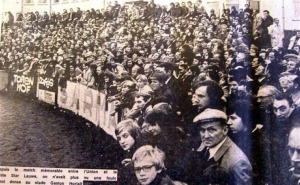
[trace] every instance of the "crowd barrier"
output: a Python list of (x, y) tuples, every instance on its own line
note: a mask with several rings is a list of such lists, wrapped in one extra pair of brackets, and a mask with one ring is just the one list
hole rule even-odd
[(116, 138), (115, 133), (115, 129), (117, 124), (118, 118), (118, 114), (111, 115), (112, 112), (115, 112), (115, 106), (113, 102), (107, 102), (107, 96), (103, 93), (91, 88), (89, 88), (81, 84), (67, 81), (66, 88), (62, 88), (58, 86), (58, 80), (57, 78), (42, 76), (31, 75), (15, 74), (17, 73), (9, 74), (0, 71), (0, 77), (1, 81), (0, 85), (4, 87), (6, 81), (10, 85), (8, 89), (13, 92), (18, 94), (20, 96), (26, 96), (35, 97), (39, 100), (48, 104), (64, 109), (71, 111), (75, 114), (81, 116), (87, 120), (100, 127), (108, 134)]

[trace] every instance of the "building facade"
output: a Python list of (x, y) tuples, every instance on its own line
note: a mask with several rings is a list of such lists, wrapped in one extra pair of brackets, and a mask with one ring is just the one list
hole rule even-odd
[[(218, 16), (222, 13), (223, 8), (229, 8), (235, 6), (237, 10), (244, 7), (245, 3), (249, 3), (252, 8), (260, 11), (261, 12), (264, 10), (269, 10), (271, 15), (274, 17), (279, 18), (281, 24), (285, 30), (291, 30), (300, 29), (300, 0), (201, 0), (208, 13), (213, 8)], [(53, 11), (56, 12), (62, 12), (63, 8), (68, 10), (71, 8), (75, 9), (79, 7), (83, 10), (87, 10), (92, 8), (97, 9), (105, 8), (105, 7), (110, 4), (115, 0), (2, 0), (3, 6), (3, 12), (7, 11), (11, 11), (15, 16), (17, 12), (24, 12), (39, 11), (41, 12), (46, 11), (49, 13)], [(154, 3), (159, 3), (159, 4), (168, 6), (172, 2), (186, 2), (190, 0), (163, 0), (163, 1), (154, 0)], [(131, 0), (118, 0), (119, 5)], [(193, 2), (198, 0), (191, 0)], [(151, 1), (149, 0), (143, 0), (146, 1)]]

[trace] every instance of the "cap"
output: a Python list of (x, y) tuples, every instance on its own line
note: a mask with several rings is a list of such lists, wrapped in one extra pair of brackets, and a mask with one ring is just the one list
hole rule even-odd
[(287, 59), (287, 60), (296, 62), (298, 65), (299, 61), (298, 56), (294, 54), (288, 54), (283, 57)]
[(222, 111), (215, 109), (207, 109), (205, 110), (194, 118), (193, 123), (197, 124), (201, 123), (200, 124), (211, 122), (220, 121), (227, 121), (227, 117), (225, 113)]

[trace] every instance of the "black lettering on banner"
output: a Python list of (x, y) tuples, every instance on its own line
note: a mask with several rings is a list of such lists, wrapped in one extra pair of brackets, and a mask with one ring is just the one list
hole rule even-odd
[(2, 183), (5, 184), (5, 180), (0, 180), (1, 185)]
[(17, 167), (16, 169), (15, 167), (15, 171), (18, 171)]
[(26, 184), (31, 184), (30, 181), (26, 181)]
[(85, 180), (89, 180), (89, 178), (85, 176), (84, 179)]
[(44, 178), (44, 179), (49, 177), (46, 176), (48, 175), (43, 175), (42, 178)]
[(6, 177), (6, 174), (0, 174), (0, 177)]
[(101, 180), (101, 177), (94, 177), (94, 180)]
[[(93, 99), (93, 95), (91, 90), (87, 89), (85, 92), (84, 97), (84, 114), (87, 108), (88, 109), (91, 117), (92, 115)], [(89, 100), (91, 101), (87, 101), (87, 98), (91, 99)]]

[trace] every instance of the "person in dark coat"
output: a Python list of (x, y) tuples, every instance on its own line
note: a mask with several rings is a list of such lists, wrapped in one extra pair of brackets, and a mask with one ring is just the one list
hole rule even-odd
[(206, 184), (210, 184), (210, 182), (204, 182), (204, 174), (207, 169), (214, 165), (225, 168), (229, 175), (227, 179), (228, 184), (252, 184), (252, 168), (248, 158), (242, 151), (228, 136), (227, 118), (226, 114), (222, 111), (214, 109), (207, 109), (197, 116), (193, 121), (198, 127), (197, 130), (201, 138), (201, 144), (196, 148), (190, 151), (183, 159), (181, 165), (178, 170), (178, 177), (183, 181), (189, 184), (193, 185)]
[(133, 184), (135, 176), (132, 170), (131, 169), (131, 159), (133, 155), (137, 148), (141, 147), (140, 138), (140, 127), (136, 124), (134, 120), (129, 119), (119, 122), (118, 124), (115, 131), (116, 136), (119, 144), (123, 150), (123, 151), (117, 154), (119, 159), (122, 160), (117, 163), (118, 172), (119, 170), (118, 177), (118, 182), (120, 182), (120, 184)]

